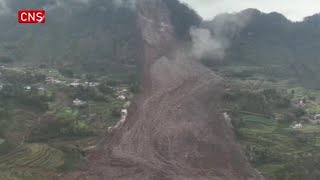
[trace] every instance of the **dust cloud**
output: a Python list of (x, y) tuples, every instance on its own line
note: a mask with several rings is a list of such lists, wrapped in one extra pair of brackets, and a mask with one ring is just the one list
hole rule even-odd
[(239, 15), (233, 14), (223, 14), (219, 15), (211, 21), (207, 22), (201, 27), (192, 27), (190, 30), (190, 34), (192, 41), (191, 50), (188, 52), (191, 53), (191, 56), (198, 60), (200, 59), (207, 58), (217, 60), (224, 60), (226, 50), (230, 47), (232, 39), (237, 35), (238, 35), (241, 30), (246, 27), (250, 20), (252, 16), (252, 12), (244, 12)]

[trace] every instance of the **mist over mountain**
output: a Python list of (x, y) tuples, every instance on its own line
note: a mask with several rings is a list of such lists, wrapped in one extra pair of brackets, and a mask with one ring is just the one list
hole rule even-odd
[[(234, 14), (223, 14), (218, 16), (210, 22), (204, 24), (215, 34), (223, 33), (228, 39), (230, 47), (228, 48), (225, 59), (222, 63), (227, 64), (251, 66), (256, 66), (264, 68), (261, 73), (265, 73), (274, 78), (292, 78), (296, 79), (301, 83), (310, 87), (319, 88), (318, 84), (319, 80), (318, 72), (320, 55), (317, 51), (320, 47), (319, 15), (317, 14), (306, 18), (301, 22), (292, 22), (279, 13), (272, 13), (266, 14), (254, 9), (250, 9)], [(210, 59), (206, 61), (210, 64)]]
[[(0, 17), (1, 23), (7, 25), (0, 27), (1, 31), (0, 38), (2, 42), (2, 46), (1, 57), (10, 57), (14, 62), (25, 63), (49, 63), (53, 65), (69, 68), (73, 68), (92, 71), (94, 67), (102, 67), (108, 65), (122, 66), (124, 64), (129, 64), (134, 65), (139, 58), (138, 52), (136, 48), (139, 41), (139, 36), (135, 21), (135, 14), (134, 10), (126, 6), (126, 1), (121, 2), (124, 6), (112, 1), (59, 1), (36, 1), (30, 2), (8, 1), (7, 4), (13, 14), (9, 13)], [(22, 25), (17, 23), (15, 12), (19, 9), (30, 8), (39, 8), (39, 7), (47, 9), (46, 20), (45, 26), (37, 25)]]

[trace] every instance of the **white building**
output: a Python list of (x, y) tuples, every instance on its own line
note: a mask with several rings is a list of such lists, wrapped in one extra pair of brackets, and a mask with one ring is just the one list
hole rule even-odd
[(126, 89), (120, 89), (122, 90), (117, 90), (116, 95), (120, 96), (125, 94), (128, 90)]
[(315, 114), (314, 116), (314, 120), (320, 120), (320, 114)]
[(47, 77), (45, 81), (48, 82), (53, 82), (51, 81), (55, 78), (51, 77)]
[(303, 127), (301, 123), (296, 123), (298, 124), (294, 124), (292, 128), (297, 129), (301, 129)]
[(25, 86), (24, 88), (26, 91), (30, 91), (31, 90), (31, 86)]
[(55, 79), (52, 77), (47, 77), (45, 81), (45, 82), (55, 84), (63, 84), (67, 82), (64, 81), (60, 81), (62, 80)]
[(231, 121), (231, 119), (227, 112), (224, 112), (223, 115), (224, 116), (225, 120), (230, 121)]
[(128, 112), (127, 113), (127, 109), (122, 109), (121, 112), (122, 117), (126, 117)]
[(72, 82), (74, 83), (70, 83), (69, 86), (76, 87), (77, 87), (81, 84), (77, 82)]
[(73, 104), (76, 106), (82, 106), (86, 104), (86, 101), (83, 101), (77, 98), (78, 99), (73, 100)]
[(90, 82), (89, 85), (91, 87), (95, 87), (99, 85), (99, 83), (95, 82)]
[(121, 96), (116, 97), (121, 100), (125, 100), (127, 98), (123, 95), (119, 95)]

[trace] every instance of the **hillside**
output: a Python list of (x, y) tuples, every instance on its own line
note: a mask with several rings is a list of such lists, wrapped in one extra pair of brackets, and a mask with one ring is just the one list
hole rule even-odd
[[(57, 1), (39, 1), (22, 3), (19, 1), (9, 1), (12, 6), (12, 12), (1, 17), (2, 23), (7, 25), (1, 27), (1, 45), (2, 49), (0, 58), (5, 59), (10, 59), (15, 63), (24, 64), (39, 65), (44, 64), (52, 67), (77, 70), (82, 72), (99, 73), (107, 71), (114, 71), (112, 73), (127, 71), (125, 65), (133, 67), (139, 62), (139, 50), (135, 47), (139, 47), (139, 36), (135, 21), (135, 15), (134, 11), (124, 7), (116, 8), (112, 1), (96, 1), (94, 0), (89, 3), (78, 1), (61, 2)], [(47, 23), (43, 26), (21, 25), (17, 24), (14, 12), (17, 8), (28, 8), (30, 7), (42, 7), (47, 9)]]
[(126, 119), (121, 125), (111, 131), (109, 139), (104, 141), (92, 154), (87, 162), (79, 171), (75, 171), (66, 175), (64, 179), (238, 179), (262, 179), (258, 173), (250, 167), (239, 145), (235, 140), (232, 130), (228, 122), (223, 118), (219, 105), (223, 87), (220, 77), (197, 61), (183, 52), (182, 46), (177, 40), (175, 34), (176, 32), (171, 21), (169, 8), (160, 0), (142, 0), (137, 3), (138, 21), (144, 42), (144, 63), (142, 87), (142, 91), (137, 95)]
[(227, 87), (223, 96), (224, 108), (232, 123), (238, 140), (242, 145), (251, 164), (268, 179), (319, 179), (319, 168), (315, 165), (319, 163), (319, 122), (314, 115), (320, 112), (320, 100), (319, 81), (320, 55), (318, 51), (320, 47), (319, 15), (308, 16), (301, 22), (291, 22), (279, 13), (272, 13), (266, 14), (254, 9), (248, 9), (234, 14), (223, 14), (218, 16), (210, 22), (205, 22), (203, 26), (209, 28), (213, 36), (221, 41), (225, 48), (224, 58), (208, 57), (203, 58), (202, 62), (224, 78)]
[[(177, 0), (37, 0), (33, 1), (4, 0), (0, 7), (0, 46), (0, 179), (16, 180), (33, 179), (78, 179), (169, 179), (243, 179), (308, 180), (319, 179), (320, 147), (320, 98), (320, 77), (318, 73), (320, 66), (320, 14), (306, 17), (303, 22), (291, 22), (279, 13), (264, 13), (254, 9), (248, 9), (238, 13), (217, 15), (212, 21), (204, 21), (194, 10)], [(16, 24), (16, 10), (42, 7), (47, 11), (46, 24), (30, 25)]]
[[(319, 89), (319, 78), (318, 71), (320, 67), (320, 54), (317, 52), (320, 47), (319, 15), (307, 17), (301, 22), (291, 22), (282, 15), (278, 13), (274, 13), (266, 14), (254, 9), (248, 9), (236, 14), (226, 14), (218, 16), (210, 22), (206, 22), (205, 26), (211, 27), (213, 33), (223, 31), (222, 36), (228, 36), (230, 46), (227, 50), (225, 60), (219, 64), (222, 65), (245, 66), (248, 70), (235, 75), (248, 77), (252, 74), (266, 75), (269, 80), (289, 80), (293, 83), (302, 85), (309, 88)], [(237, 27), (237, 30), (230, 35), (231, 27)], [(207, 59), (206, 62), (210, 67), (210, 64), (216, 60)], [(220, 68), (212, 64), (216, 69)], [(230, 74), (238, 72), (227, 72)], [(253, 69), (259, 69), (258, 72)], [(251, 68), (253, 72), (249, 69)]]
[[(84, 158), (88, 150), (92, 149), (104, 136), (108, 128), (116, 125), (119, 120), (125, 116), (126, 109), (129, 104), (134, 92), (138, 91), (139, 75), (139, 67), (142, 51), (140, 33), (135, 22), (136, 14), (131, 7), (119, 6), (110, 1), (98, 1), (93, 0), (89, 3), (85, 1), (40, 1), (24, 2), (12, 0), (14, 1), (6, 1), (7, 9), (0, 17), (1, 24), (6, 24), (0, 27), (0, 73), (0, 157), (1, 161), (0, 170), (0, 179), (53, 179), (57, 179), (59, 174), (77, 167)], [(16, 22), (16, 9), (43, 8), (47, 10), (47, 22), (43, 25), (21, 25)]]

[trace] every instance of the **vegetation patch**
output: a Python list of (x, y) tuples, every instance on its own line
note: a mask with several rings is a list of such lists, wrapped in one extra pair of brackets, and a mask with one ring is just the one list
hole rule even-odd
[(50, 173), (51, 171), (54, 172), (56, 168), (61, 167), (64, 163), (63, 154), (62, 152), (47, 145), (43, 144), (28, 144), (21, 146), (9, 153), (0, 157), (0, 177), (4, 178), (5, 177), (11, 179), (32, 179), (36, 178), (44, 172)]

